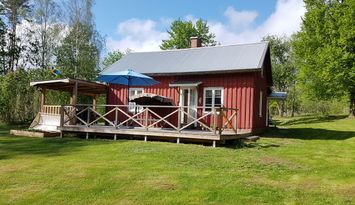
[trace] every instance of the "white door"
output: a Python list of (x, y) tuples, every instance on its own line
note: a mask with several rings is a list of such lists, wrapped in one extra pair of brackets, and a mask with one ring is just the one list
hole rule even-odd
[[(181, 113), (181, 123), (186, 124), (187, 124), (193, 121), (197, 118), (197, 105), (198, 93), (196, 87), (191, 87), (193, 88), (180, 88), (180, 106), (183, 106), (183, 111), (185, 111)], [(197, 124), (195, 123), (194, 123), (195, 125)]]

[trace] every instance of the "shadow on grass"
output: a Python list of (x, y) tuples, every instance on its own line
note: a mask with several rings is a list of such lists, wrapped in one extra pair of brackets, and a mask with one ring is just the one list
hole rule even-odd
[(291, 118), (282, 121), (277, 119), (273, 120), (276, 125), (283, 125), (281, 126), (288, 125), (286, 126), (293, 125), (304, 124), (315, 123), (319, 123), (332, 122), (337, 120), (344, 119), (348, 117), (347, 115), (332, 115), (328, 116), (308, 116)]
[(8, 129), (0, 130), (0, 160), (7, 159), (22, 155), (34, 155), (57, 156), (64, 155), (72, 153), (81, 149), (86, 146), (92, 146), (111, 143), (119, 143), (126, 142), (126, 140), (121, 140), (113, 141), (101, 139), (97, 140), (89, 140), (89, 141), (81, 139), (78, 137), (54, 138), (39, 138), (21, 137), (11, 136)]
[(245, 142), (242, 140), (233, 140), (235, 141), (230, 141), (225, 143), (224, 147), (230, 149), (234, 149), (249, 148), (253, 148), (262, 149), (271, 148), (280, 147), (280, 145), (279, 144), (271, 143), (252, 142)]
[(307, 140), (345, 140), (350, 138), (355, 137), (355, 132), (351, 131), (340, 131), (323, 129), (313, 128), (288, 128), (290, 129), (284, 128), (270, 128), (267, 132), (262, 135), (262, 137), (284, 138), (298, 139)]

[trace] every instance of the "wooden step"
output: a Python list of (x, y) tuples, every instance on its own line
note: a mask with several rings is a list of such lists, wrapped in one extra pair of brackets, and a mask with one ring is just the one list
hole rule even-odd
[(249, 141), (253, 141), (254, 142), (258, 140), (259, 139), (261, 138), (258, 136), (251, 136), (243, 138), (244, 140)]

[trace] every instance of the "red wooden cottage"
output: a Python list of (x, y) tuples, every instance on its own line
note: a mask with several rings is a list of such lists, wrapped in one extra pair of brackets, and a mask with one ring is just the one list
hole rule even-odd
[[(150, 93), (159, 95), (171, 99), (174, 105), (178, 106), (197, 107), (202, 107), (201, 111), (197, 111), (191, 115), (196, 115), (200, 112), (207, 112), (213, 107), (238, 108), (237, 124), (238, 130), (250, 132), (256, 132), (264, 130), (267, 125), (267, 97), (271, 92), (272, 80), (271, 69), (270, 50), (267, 42), (248, 44), (208, 47), (200, 47), (201, 44), (197, 38), (191, 38), (191, 48), (187, 49), (147, 52), (135, 52), (127, 54), (121, 59), (103, 71), (102, 74), (106, 74), (129, 69), (151, 76), (161, 83), (154, 86), (148, 87), (130, 87), (129, 93), (126, 86), (116, 85), (109, 85), (109, 89), (107, 99), (107, 104), (116, 105), (126, 104), (127, 92), (131, 96), (143, 93)], [(189, 121), (188, 117), (186, 117), (182, 120)]]

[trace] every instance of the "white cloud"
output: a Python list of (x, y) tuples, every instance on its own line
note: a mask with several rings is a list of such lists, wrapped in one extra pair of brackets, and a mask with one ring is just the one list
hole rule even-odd
[(260, 28), (258, 28), (261, 33), (266, 34), (275, 34), (282, 35), (280, 34), (290, 35), (295, 32), (299, 30), (301, 22), (301, 18), (304, 14), (306, 10), (304, 6), (304, 2), (301, 0), (277, 0), (276, 10), (263, 24)]
[[(304, 14), (306, 10), (304, 6), (303, 0), (277, 0), (276, 6), (274, 12), (260, 24), (256, 26), (255, 21), (258, 15), (257, 11), (247, 11), (245, 10), (239, 11), (232, 7), (228, 7), (223, 14), (225, 15), (227, 22), (209, 21), (210, 31), (216, 35), (216, 40), (223, 45), (241, 43), (249, 43), (258, 42), (265, 36), (269, 34), (280, 35), (286, 35), (288, 36), (299, 30), (301, 22), (301, 18)], [(129, 48), (135, 51), (150, 51), (159, 50), (159, 46), (163, 39), (167, 39), (168, 35), (165, 30), (161, 31), (156, 26), (165, 27), (173, 20), (169, 18), (163, 18), (159, 21), (155, 21), (148, 19), (134, 19), (134, 18), (120, 23), (117, 28), (117, 34), (121, 37), (118, 41), (111, 37), (107, 38), (107, 46), (109, 50), (114, 50), (118, 49), (123, 50)], [(198, 19), (192, 15), (188, 15), (184, 17), (187, 20), (195, 21)]]
[[(252, 28), (252, 25), (255, 19), (249, 18), (249, 25), (244, 25), (245, 29), (242, 31), (236, 32), (235, 29), (236, 22), (233, 23), (230, 18), (227, 24), (223, 24), (219, 22), (210, 22), (210, 28), (211, 32), (215, 33), (217, 41), (223, 45), (224, 44), (247, 43), (258, 42), (265, 36), (269, 34), (280, 35), (286, 35), (288, 36), (295, 32), (299, 30), (301, 22), (301, 18), (304, 14), (306, 10), (304, 7), (304, 4), (302, 0), (278, 0), (276, 6), (275, 11), (262, 23), (258, 26)], [(230, 6), (225, 13), (230, 10)], [(237, 13), (242, 13), (237, 11), (233, 10)]]
[(107, 40), (107, 46), (109, 50), (118, 50), (116, 49), (124, 50), (128, 48), (134, 51), (146, 51), (159, 50), (159, 46), (162, 39), (167, 39), (167, 33), (158, 31), (156, 27), (156, 22), (152, 20), (129, 19), (129, 20), (123, 22), (118, 25), (117, 30), (117, 34), (124, 37), (119, 40), (114, 40), (111, 36)]
[(233, 28), (242, 28), (249, 25), (254, 22), (254, 21), (258, 15), (259, 14), (255, 11), (238, 11), (236, 10), (232, 7), (228, 7), (224, 13), (225, 16), (227, 17), (230, 24)]

